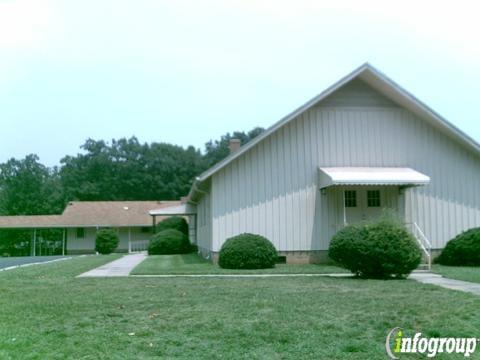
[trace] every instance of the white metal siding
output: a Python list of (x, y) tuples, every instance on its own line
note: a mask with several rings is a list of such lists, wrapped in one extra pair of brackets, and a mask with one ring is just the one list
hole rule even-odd
[[(93, 251), (95, 247), (96, 228), (85, 228), (85, 235), (83, 239), (76, 239), (76, 228), (68, 228), (67, 231), (67, 250), (74, 250)], [(117, 229), (119, 237), (119, 241), (118, 250), (128, 250), (128, 241), (129, 237), (128, 228), (121, 228)], [(149, 240), (152, 234), (149, 232), (142, 232), (140, 227), (131, 227), (131, 241), (143, 240)]]
[(197, 214), (196, 219), (197, 225), (197, 235), (196, 242), (199, 248), (199, 249), (208, 251), (212, 249), (212, 228), (211, 205), (211, 201), (210, 188), (207, 193), (200, 199), (196, 207), (197, 209)]
[(397, 105), (387, 98), (380, 95), (362, 80), (357, 78), (348, 83), (326, 98), (321, 102), (320, 106), (346, 106), (379, 107), (397, 107)]
[(431, 177), (431, 185), (406, 190), (406, 221), (416, 221), (431, 240), (435, 248), (442, 248), (448, 240), (463, 230), (480, 224), (480, 190), (478, 184), (480, 177), (480, 162), (479, 158), (441, 132), (402, 108), (393, 105), (373, 90), (368, 90), (368, 96), (358, 90), (358, 84), (354, 84), (352, 89), (346, 89), (331, 101), (311, 109), (274, 133), (246, 153), (212, 176), (211, 198), (207, 202), (212, 200), (212, 251), (218, 251), (225, 238), (244, 232), (251, 232), (261, 234), (271, 239), (279, 250), (286, 251), (313, 250), (326, 250), (333, 232), (322, 223), (332, 224), (338, 222), (342, 207), (341, 198), (320, 195), (317, 184), (317, 166), (355, 166), (410, 167)]
[(84, 238), (80, 239), (76, 237), (76, 228), (68, 228), (67, 231), (67, 253), (69, 249), (70, 250), (88, 250), (93, 251), (95, 248), (95, 239), (96, 229), (92, 228), (85, 228), (84, 233)]
[[(118, 250), (129, 250), (129, 236), (132, 241), (139, 241), (150, 240), (152, 233), (152, 227), (145, 227), (145, 229), (149, 231), (143, 232), (141, 227), (133, 227), (129, 228), (118, 228), (119, 241)], [(130, 234), (128, 233), (130, 229)]]

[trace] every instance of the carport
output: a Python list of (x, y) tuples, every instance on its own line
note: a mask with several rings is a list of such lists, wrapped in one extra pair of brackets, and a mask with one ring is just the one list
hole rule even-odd
[[(0, 216), (0, 229), (15, 231), (15, 230), (22, 231), (22, 230), (30, 233), (29, 239), (27, 240), (30, 244), (30, 255), (33, 256), (52, 255), (48, 251), (52, 249), (52, 243), (56, 244), (60, 244), (61, 250), (61, 255), (65, 255), (66, 243), (66, 228), (62, 223), (60, 215), (28, 215), (24, 216)], [(49, 233), (49, 230), (57, 230), (60, 235), (58, 238), (52, 239), (46, 239), (44, 235)]]

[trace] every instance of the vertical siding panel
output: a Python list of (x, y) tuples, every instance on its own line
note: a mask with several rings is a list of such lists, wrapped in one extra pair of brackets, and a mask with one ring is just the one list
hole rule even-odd
[(309, 220), (309, 230), (307, 235), (308, 237), (307, 242), (308, 248), (318, 248), (318, 233), (316, 227), (316, 221), (315, 221), (317, 210), (317, 201), (316, 197), (317, 193), (317, 177), (318, 171), (317, 169), (319, 164), (318, 159), (318, 139), (314, 136), (317, 132), (315, 113), (311, 112), (308, 115), (308, 134), (310, 137), (310, 159), (310, 163), (308, 171), (308, 180), (311, 184), (307, 195), (308, 197), (307, 215)]
[[(292, 146), (291, 150), (292, 160), (292, 164), (294, 168), (293, 177), (292, 175), (293, 183), (292, 196), (293, 224), (293, 230), (291, 238), (289, 240), (288, 248), (293, 250), (293, 242), (296, 240), (300, 240), (299, 236), (300, 234), (300, 223), (301, 219), (300, 212), (300, 205), (299, 176), (301, 152), (301, 145), (299, 137), (299, 132), (301, 128), (301, 117), (298, 122), (292, 123)], [(297, 245), (301, 248), (301, 242)]]
[(281, 197), (280, 177), (282, 173), (283, 162), (281, 161), (279, 145), (279, 132), (273, 135), (272, 144), (272, 149), (274, 156), (273, 160), (271, 164), (272, 172), (272, 177), (273, 191), (272, 196), (274, 200), (273, 203), (273, 210), (272, 217), (274, 236), (275, 241), (274, 243), (277, 247), (277, 249), (280, 248), (280, 243), (281, 239), (280, 232), (280, 195)]
[(306, 140), (304, 147), (305, 161), (303, 167), (304, 179), (304, 183), (306, 186), (303, 191), (305, 201), (303, 206), (304, 212), (304, 222), (305, 226), (304, 235), (304, 249), (310, 249), (311, 247), (314, 213), (314, 207), (312, 207), (312, 200), (313, 196), (311, 182), (312, 184), (312, 179), (311, 172), (315, 167), (312, 162), (312, 151), (315, 147), (310, 135), (312, 131), (310, 117), (310, 112), (304, 115), (304, 137)]
[(249, 187), (246, 196), (248, 199), (248, 204), (246, 208), (247, 214), (248, 226), (251, 230), (252, 233), (253, 231), (252, 227), (254, 223), (254, 213), (253, 209), (254, 205), (254, 185), (255, 187), (253, 169), (252, 154), (252, 150), (245, 155), (246, 161), (246, 168), (248, 181), (247, 182)]
[(299, 198), (298, 185), (299, 181), (298, 176), (299, 166), (299, 159), (300, 155), (299, 150), (298, 131), (299, 125), (301, 118), (299, 120), (291, 124), (291, 148), (290, 152), (292, 165), (293, 169), (292, 178), (292, 207), (291, 207), (293, 223), (292, 226), (292, 232), (290, 237), (288, 240), (288, 248), (289, 250), (293, 249), (292, 243), (298, 238), (300, 223), (299, 206)]
[(292, 222), (293, 217), (289, 217), (290, 213), (293, 208), (292, 206), (291, 195), (292, 187), (291, 178), (293, 170), (291, 164), (291, 147), (290, 126), (285, 126), (284, 131), (284, 139), (283, 137), (284, 145), (284, 149), (285, 167), (286, 165), (285, 174), (285, 196), (284, 205), (282, 213), (282, 221), (285, 227), (283, 248), (288, 251), (288, 242), (290, 238), (292, 238)]
[[(233, 184), (233, 176), (235, 169), (235, 162), (232, 166), (232, 171), (227, 171), (225, 174), (227, 188), (226, 197), (226, 204), (234, 204), (233, 199), (234, 195), (233, 193), (234, 189)], [(233, 236), (233, 209), (229, 207), (227, 214), (226, 221), (226, 231), (225, 237), (227, 238)]]
[(261, 153), (260, 153), (259, 157), (261, 161), (260, 164), (260, 169), (259, 180), (261, 184), (261, 192), (260, 196), (261, 202), (261, 222), (260, 233), (267, 237), (268, 237), (267, 230), (267, 209), (266, 205), (267, 193), (267, 184), (269, 184), (267, 177), (267, 166), (265, 158), (266, 144), (266, 140), (260, 144), (259, 148)]
[(254, 195), (253, 202), (254, 217), (253, 220), (253, 228), (255, 233), (260, 233), (260, 211), (259, 206), (260, 192), (259, 181), (260, 183), (259, 172), (259, 163), (258, 158), (259, 150), (258, 146), (252, 150), (252, 154), (253, 160), (252, 158), (253, 172), (253, 187), (252, 191)]
[(257, 147), (258, 153), (257, 159), (258, 167), (258, 174), (257, 181), (259, 193), (257, 198), (258, 202), (259, 216), (258, 233), (265, 237), (265, 175), (265, 167), (263, 155), (264, 155), (264, 148), (265, 142), (261, 142)]
[(281, 183), (281, 190), (280, 195), (281, 199), (280, 206), (280, 215), (281, 241), (281, 249), (286, 250), (286, 240), (288, 236), (288, 232), (286, 215), (287, 207), (288, 185), (289, 167), (287, 164), (287, 148), (288, 150), (287, 141), (287, 132), (286, 127), (282, 129), (280, 139), (281, 149), (280, 153), (282, 161), (281, 164), (282, 166), (283, 176), (280, 177)]
[(266, 233), (266, 237), (272, 241), (273, 241), (273, 224), (271, 220), (273, 215), (273, 199), (272, 194), (273, 180), (271, 170), (271, 166), (274, 155), (271, 150), (271, 137), (265, 139), (264, 151), (265, 175), (265, 219)]
[(242, 164), (241, 169), (239, 176), (240, 181), (242, 188), (241, 194), (242, 202), (242, 208), (240, 218), (240, 224), (241, 232), (243, 233), (247, 232), (247, 209), (248, 205), (247, 201), (249, 189), (247, 188), (248, 184), (246, 180), (242, 178), (247, 172), (246, 156), (240, 158)]
[(322, 135), (321, 133), (322, 139), (323, 156), (322, 165), (325, 166), (329, 166), (332, 164), (331, 157), (331, 152), (330, 147), (332, 144), (331, 137), (332, 135), (329, 130), (329, 121), (328, 112), (324, 111), (321, 111), (321, 125)]

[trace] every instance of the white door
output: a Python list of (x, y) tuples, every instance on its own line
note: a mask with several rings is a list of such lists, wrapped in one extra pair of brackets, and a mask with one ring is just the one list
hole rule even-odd
[(383, 205), (385, 193), (379, 188), (373, 188), (357, 187), (359, 188), (344, 189), (345, 220), (347, 224), (351, 224), (373, 219), (378, 218), (381, 214), (381, 210)]

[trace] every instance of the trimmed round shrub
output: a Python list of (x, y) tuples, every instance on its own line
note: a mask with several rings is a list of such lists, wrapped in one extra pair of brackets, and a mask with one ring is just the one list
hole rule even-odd
[(174, 229), (179, 231), (183, 233), (188, 239), (189, 233), (189, 229), (187, 221), (182, 217), (177, 216), (173, 216), (166, 219), (157, 224), (156, 229), (156, 233), (169, 229)]
[(480, 228), (473, 228), (458, 235), (447, 243), (446, 246), (435, 260), (435, 262), (443, 265), (458, 266), (480, 266)]
[(175, 229), (167, 229), (157, 233), (151, 240), (148, 249), (148, 255), (153, 255), (183, 254), (191, 252), (192, 247), (187, 237), (181, 232)]
[(372, 223), (350, 225), (341, 230), (333, 237), (329, 249), (329, 257), (343, 267), (350, 270), (356, 275), (369, 278), (407, 277), (421, 262), (421, 251), (415, 240), (402, 224), (392, 221), (382, 220)]
[(277, 251), (272, 243), (265, 238), (259, 235), (245, 233), (240, 235), (235, 236), (226, 240), (221, 249), (219, 255), (219, 266), (223, 268), (232, 269), (257, 269), (270, 268), (274, 267), (278, 257)]
[(95, 246), (95, 250), (101, 254), (109, 254), (113, 252), (117, 248), (119, 243), (119, 239), (118, 235), (116, 231), (112, 229), (99, 229), (96, 234)]

